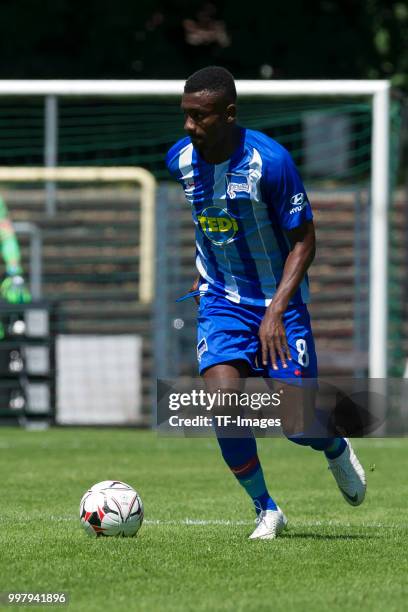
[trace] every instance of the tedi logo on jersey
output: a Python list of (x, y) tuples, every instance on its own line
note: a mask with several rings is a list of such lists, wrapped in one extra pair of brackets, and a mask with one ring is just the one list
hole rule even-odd
[(290, 202), (292, 206), (292, 207), (289, 212), (289, 214), (294, 214), (301, 211), (307, 204), (307, 200), (305, 194), (303, 193), (299, 193), (291, 197)]
[(217, 245), (223, 245), (227, 244), (233, 240), (235, 235), (238, 230), (238, 222), (229, 214), (227, 210), (215, 206), (211, 206), (202, 211), (197, 217), (199, 223), (203, 232), (211, 242)]
[(232, 199), (236, 198), (236, 194), (240, 192), (249, 193), (250, 189), (248, 177), (244, 175), (238, 174), (227, 173), (226, 175), (227, 195)]

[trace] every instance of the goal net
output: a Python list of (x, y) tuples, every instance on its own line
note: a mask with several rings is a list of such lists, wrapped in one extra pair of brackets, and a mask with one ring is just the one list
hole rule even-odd
[[(242, 81), (237, 83), (239, 98), (239, 122), (247, 127), (262, 130), (288, 148), (300, 170), (314, 208), (318, 243), (317, 257), (311, 271), (311, 310), (322, 374), (347, 374), (378, 377), (402, 372), (408, 347), (403, 308), (404, 281), (406, 275), (406, 223), (403, 194), (398, 191), (399, 147), (401, 116), (398, 102), (390, 100), (388, 83), (383, 81)], [(183, 134), (179, 100), (183, 84), (177, 81), (99, 82), (5, 82), (0, 85), (0, 136), (8, 143), (0, 152), (0, 166), (42, 165), (44, 157), (66, 167), (127, 165), (143, 166), (154, 175), (158, 183), (154, 222), (156, 234), (155, 261), (154, 299), (149, 309), (153, 320), (150, 337), (155, 357), (150, 361), (149, 375), (165, 377), (196, 373), (194, 320), (196, 313), (192, 301), (176, 303), (177, 298), (188, 290), (194, 275), (194, 234), (189, 210), (178, 187), (170, 183), (164, 164), (165, 151)], [(44, 113), (44, 99), (53, 99), (54, 116)]]

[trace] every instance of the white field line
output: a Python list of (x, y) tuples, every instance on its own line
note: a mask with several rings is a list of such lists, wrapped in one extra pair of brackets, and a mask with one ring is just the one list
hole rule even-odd
[[(294, 519), (289, 521), (289, 527), (298, 528), (327, 527), (350, 528), (394, 529), (408, 529), (408, 521), (404, 523), (383, 523), (379, 522), (367, 523), (351, 523), (346, 521), (336, 520), (327, 520), (303, 521)], [(230, 526), (234, 527), (245, 526), (254, 526), (254, 520), (205, 519), (198, 519), (186, 518), (184, 519), (173, 519), (169, 520), (163, 519), (144, 519), (143, 524), (151, 526), (191, 526), (195, 527), (206, 526)], [(78, 519), (73, 516), (50, 516), (49, 519), (56, 522), (71, 522)]]
[[(365, 529), (408, 530), (408, 522), (400, 523), (385, 523), (377, 522), (369, 523), (365, 522), (361, 523), (351, 523), (346, 521), (334, 520), (317, 520), (305, 521), (293, 519), (295, 520), (289, 520), (289, 530), (328, 527), (342, 529), (346, 529), (361, 530)], [(209, 526), (230, 527), (245, 527), (254, 526), (254, 520), (203, 519), (196, 519), (186, 518), (177, 520), (150, 519), (146, 519), (142, 522), (147, 526), (152, 527), (173, 527), (177, 526), (192, 527), (205, 527)], [(51, 516), (42, 518), (57, 523), (68, 523), (79, 522), (79, 518), (72, 516)], [(3, 517), (0, 521), (0, 525), (24, 523), (26, 525), (29, 520), (20, 521)]]
[[(145, 524), (154, 526), (169, 525), (202, 526), (212, 526), (216, 525), (223, 526), (234, 526), (253, 525), (255, 520), (246, 520), (238, 521), (223, 519), (191, 519), (187, 518), (178, 520), (162, 520), (158, 519), (154, 520), (148, 519), (144, 521)], [(289, 521), (289, 525), (297, 528), (304, 527), (328, 526), (333, 527), (378, 528), (408, 528), (408, 522), (404, 523), (368, 523), (354, 524), (347, 522), (328, 520), (306, 521), (295, 521)]]

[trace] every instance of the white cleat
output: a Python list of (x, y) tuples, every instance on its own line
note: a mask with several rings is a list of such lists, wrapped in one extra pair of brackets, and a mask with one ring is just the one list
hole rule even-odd
[(262, 510), (256, 519), (257, 525), (253, 533), (249, 537), (249, 539), (274, 539), (287, 527), (287, 520), (281, 509), (278, 506), (277, 510)]
[(357, 457), (348, 439), (346, 437), (347, 446), (340, 456), (334, 459), (327, 459), (329, 467), (345, 500), (350, 504), (354, 506), (360, 505), (364, 501), (366, 490), (366, 478), (364, 470)]

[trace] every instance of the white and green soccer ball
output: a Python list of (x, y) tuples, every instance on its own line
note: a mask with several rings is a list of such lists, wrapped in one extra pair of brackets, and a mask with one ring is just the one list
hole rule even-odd
[(144, 513), (142, 500), (136, 490), (125, 482), (108, 480), (93, 485), (82, 497), (79, 510), (81, 523), (87, 534), (94, 537), (101, 536), (116, 536), (131, 537), (136, 535), (142, 525)]

